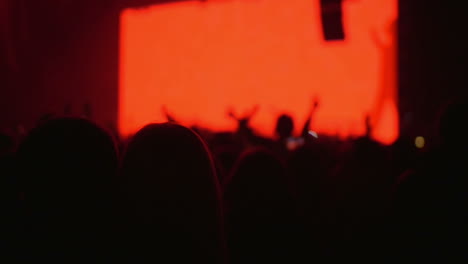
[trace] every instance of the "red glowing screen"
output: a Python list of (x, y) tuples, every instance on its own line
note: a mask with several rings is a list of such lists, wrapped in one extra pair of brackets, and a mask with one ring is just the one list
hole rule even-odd
[(344, 41), (327, 42), (323, 40), (319, 0), (213, 0), (204, 2), (190, 1), (158, 5), (137, 9), (126, 9), (121, 13), (119, 116), (119, 129), (123, 136), (130, 135), (149, 122), (162, 122), (166, 120), (161, 108), (165, 107), (177, 120), (186, 125), (196, 125), (215, 130), (233, 129), (237, 124), (225, 114), (229, 108), (240, 114), (258, 104), (259, 110), (250, 123), (258, 132), (267, 136), (272, 136), (276, 119), (279, 114), (288, 113), (294, 117), (297, 131), (306, 117), (314, 96), (319, 98), (320, 106), (313, 120), (312, 129), (320, 133), (346, 136), (363, 134), (365, 130), (365, 115), (370, 115), (374, 130), (374, 137), (384, 143), (391, 143), (398, 135), (398, 123), (396, 83), (396, 38), (397, 0), (343, 0), (343, 20), (346, 37)]

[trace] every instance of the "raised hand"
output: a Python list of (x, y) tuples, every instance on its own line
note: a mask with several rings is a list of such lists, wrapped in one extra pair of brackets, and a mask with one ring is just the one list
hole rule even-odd
[(260, 106), (256, 105), (253, 108), (244, 115), (242, 116), (238, 116), (234, 111), (232, 108), (229, 108), (227, 112), (228, 117), (229, 117), (239, 122), (248, 122), (258, 111)]
[(176, 121), (174, 117), (169, 113), (166, 106), (164, 105), (163, 105), (161, 110), (162, 110), (163, 113), (168, 122), (173, 122), (175, 123)]
[(316, 110), (318, 109), (319, 105), (319, 98), (316, 94), (313, 98), (310, 112), (309, 112), (305, 122), (302, 129), (301, 136), (305, 138), (309, 135), (309, 130), (312, 122), (312, 118)]
[(231, 106), (230, 108), (228, 108), (227, 112), (227, 116), (237, 121), (239, 120), (238, 116), (237, 116)]
[(249, 119), (251, 119), (258, 111), (260, 107), (258, 106), (260, 105), (255, 105), (251, 110), (245, 117)]
[(368, 113), (365, 117), (366, 136), (366, 137), (370, 137), (372, 133), (373, 128), (372, 123), (372, 119), (370, 115)]
[(314, 111), (318, 109), (319, 105), (319, 99), (317, 95), (315, 97), (314, 95), (312, 107), (312, 111)]

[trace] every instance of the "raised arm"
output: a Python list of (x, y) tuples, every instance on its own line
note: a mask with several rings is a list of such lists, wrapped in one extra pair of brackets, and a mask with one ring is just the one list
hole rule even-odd
[(171, 115), (167, 109), (167, 108), (164, 104), (161, 109), (163, 113), (168, 122), (175, 123), (177, 123), (176, 119)]
[(313, 100), (312, 106), (308, 114), (307, 118), (305, 122), (301, 133), (301, 137), (307, 137), (307, 136), (309, 132), (313, 116), (318, 108), (319, 106), (319, 101), (317, 96), (315, 96)]

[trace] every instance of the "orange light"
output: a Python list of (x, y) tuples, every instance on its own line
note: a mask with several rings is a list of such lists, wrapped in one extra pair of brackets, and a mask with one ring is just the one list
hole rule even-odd
[(374, 127), (374, 137), (384, 143), (391, 143), (398, 135), (398, 114), (396, 108), (396, 55), (395, 32), (391, 31), (389, 26), (397, 17), (397, 0), (374, 0), (344, 1), (344, 24), (347, 40), (339, 42), (324, 42), (321, 31), (319, 1), (305, 0), (227, 0), (206, 2), (192, 1), (152, 6), (144, 9), (125, 9), (121, 15), (120, 89), (119, 94), (119, 130), (125, 136), (131, 134), (149, 122), (163, 122), (166, 118), (161, 110), (164, 105), (176, 119), (186, 125), (195, 124), (216, 130), (234, 129), (236, 124), (226, 114), (228, 108), (234, 108), (236, 112), (242, 113), (257, 105), (261, 107), (251, 122), (254, 128), (264, 135), (272, 136), (277, 116), (283, 112), (290, 113), (295, 119), (297, 133), (309, 110), (314, 95), (318, 95), (321, 104), (313, 120), (313, 130), (321, 134), (361, 135), (365, 132), (364, 115), (371, 114)]
[(424, 148), (425, 144), (425, 138), (421, 136), (419, 136), (415, 138), (415, 146), (420, 149)]

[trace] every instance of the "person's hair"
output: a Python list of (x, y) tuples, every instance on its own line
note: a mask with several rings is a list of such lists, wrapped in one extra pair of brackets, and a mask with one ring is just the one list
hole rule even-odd
[(103, 260), (108, 257), (108, 250), (111, 231), (110, 224), (112, 217), (112, 182), (115, 177), (118, 165), (118, 160), (114, 142), (108, 133), (90, 121), (77, 118), (59, 118), (46, 121), (31, 131), (19, 147), (17, 155), (20, 186), (23, 191), (26, 208), (29, 215), (26, 221), (31, 228), (28, 236), (31, 243), (26, 251), (32, 252), (34, 258), (44, 260), (56, 259), (63, 262), (80, 261), (84, 259)]
[(281, 262), (294, 261), (297, 251), (297, 237), (298, 225), (295, 205), (288, 184), (283, 163), (266, 149), (252, 149), (243, 154), (235, 166), (232, 175), (226, 182), (224, 188), (224, 198), (226, 213), (228, 245), (231, 253), (231, 259), (233, 263), (258, 262)]
[(132, 249), (130, 254), (148, 258), (160, 258), (171, 254), (174, 260), (181, 261), (189, 259), (205, 263), (218, 263), (224, 261), (224, 249), (221, 206), (220, 201), (220, 188), (217, 180), (211, 155), (202, 139), (190, 129), (173, 123), (151, 124), (144, 127), (132, 138), (126, 150), (123, 158), (120, 179), (122, 192), (126, 205), (128, 224), (127, 229)]
[(47, 121), (32, 130), (18, 148), (18, 157), (21, 167), (21, 178), (28, 195), (33, 195), (35, 199), (40, 197), (44, 198), (50, 196), (49, 198), (57, 202), (67, 197), (72, 200), (73, 196), (81, 201), (88, 198), (93, 200), (92, 195), (101, 195), (103, 186), (109, 186), (113, 174), (117, 171), (118, 159), (114, 141), (108, 133), (90, 121), (78, 118), (59, 118)]
[(294, 122), (291, 116), (290, 116), (286, 114), (283, 114), (278, 117), (275, 130), (276, 134), (281, 138), (286, 138), (292, 135), (294, 128)]

